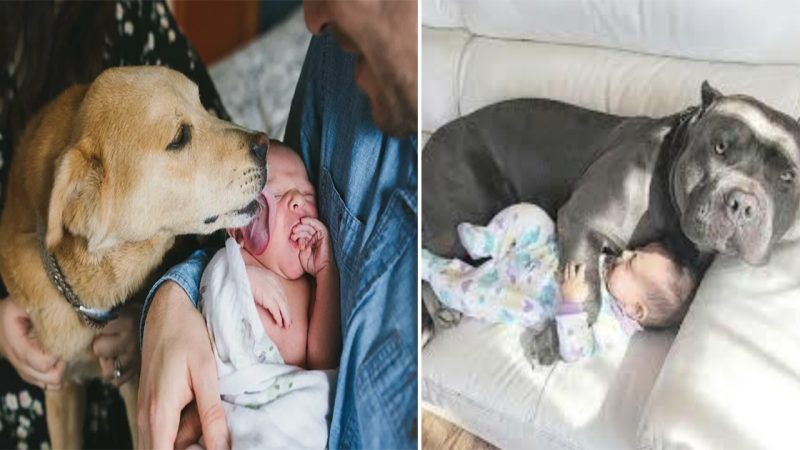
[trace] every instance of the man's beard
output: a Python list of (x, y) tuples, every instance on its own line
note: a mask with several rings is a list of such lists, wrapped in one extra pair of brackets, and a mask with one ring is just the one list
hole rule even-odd
[[(405, 137), (416, 132), (418, 127), (417, 120), (417, 65), (413, 64), (413, 73), (403, 74), (403, 67), (397, 67), (396, 60), (381, 49), (376, 48), (375, 43), (371, 46), (372, 52), (367, 52), (374, 56), (368, 64), (365, 60), (366, 56), (351, 37), (336, 27), (331, 27), (330, 31), (340, 47), (347, 52), (357, 54), (357, 63), (366, 64), (367, 76), (369, 86), (358, 85), (360, 89), (368, 95), (370, 102), (370, 107), (373, 120), (379, 129), (395, 137)], [(416, 62), (416, 54), (413, 61)]]
[(383, 131), (395, 137), (405, 137), (417, 131), (417, 114), (415, 108), (407, 102), (403, 96), (396, 87), (395, 90), (388, 95), (383, 89), (378, 92), (375, 99), (370, 99), (371, 103), (372, 116), (377, 127)]
[(416, 101), (416, 72), (411, 79), (404, 80), (401, 74), (393, 68), (391, 64), (383, 64), (379, 73), (372, 72), (373, 82), (378, 85), (372, 87), (375, 92), (369, 93), (373, 120), (379, 129), (395, 137), (405, 137), (416, 132), (418, 127)]

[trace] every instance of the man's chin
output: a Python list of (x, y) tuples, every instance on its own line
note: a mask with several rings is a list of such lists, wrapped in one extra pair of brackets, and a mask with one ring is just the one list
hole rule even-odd
[(402, 138), (416, 133), (417, 129), (417, 116), (416, 111), (412, 111), (413, 108), (405, 106), (401, 100), (395, 95), (387, 95), (375, 81), (372, 73), (368, 71), (356, 79), (357, 86), (368, 96), (373, 120), (377, 128), (386, 133), (395, 137)]
[(378, 102), (374, 101), (370, 98), (372, 117), (377, 128), (386, 133), (394, 137), (403, 138), (416, 133), (417, 127), (416, 117), (412, 120), (405, 118), (403, 114), (400, 114), (398, 109), (386, 105), (382, 102)]
[(390, 118), (382, 117), (373, 111), (373, 119), (376, 125), (376, 127), (387, 134), (397, 138), (404, 138), (413, 134), (416, 130), (416, 123), (412, 125), (403, 121), (388, 119)]

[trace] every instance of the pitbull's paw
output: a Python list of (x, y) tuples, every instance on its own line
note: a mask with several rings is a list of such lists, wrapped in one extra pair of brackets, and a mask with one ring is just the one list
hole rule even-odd
[(449, 328), (458, 325), (463, 317), (463, 313), (454, 309), (449, 308), (442, 305), (435, 313), (433, 316), (434, 322), (436, 327), (441, 328)]
[(525, 353), (532, 365), (539, 364), (537, 365), (548, 366), (553, 364), (559, 359), (557, 332), (554, 322), (549, 322), (542, 330), (526, 329), (521, 338), (522, 343)]
[(459, 324), (462, 318), (463, 314), (456, 310), (447, 307), (439, 301), (434, 291), (427, 282), (422, 282), (422, 297), (423, 309), (427, 312), (432, 324), (432, 335), (438, 330), (455, 326)]

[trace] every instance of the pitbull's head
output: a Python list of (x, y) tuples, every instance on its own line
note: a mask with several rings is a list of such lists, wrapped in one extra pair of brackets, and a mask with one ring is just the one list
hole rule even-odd
[(797, 176), (800, 163), (800, 127), (794, 119), (767, 106), (753, 98), (741, 95), (724, 96), (704, 82), (702, 88), (702, 105), (686, 126), (683, 149), (674, 162), (671, 174), (671, 191), (679, 213), (683, 232), (702, 251), (713, 251), (740, 256), (747, 263), (760, 264), (765, 262), (773, 243), (786, 236), (797, 220), (800, 192)]

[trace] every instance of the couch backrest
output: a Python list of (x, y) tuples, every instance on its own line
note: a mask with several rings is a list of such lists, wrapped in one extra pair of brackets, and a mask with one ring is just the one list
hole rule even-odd
[(635, 0), (427, 0), (422, 2), (422, 129), (425, 136), (446, 122), (488, 104), (514, 97), (548, 97), (611, 113), (626, 115), (665, 115), (699, 102), (699, 86), (705, 78), (724, 93), (748, 93), (796, 117), (800, 112), (800, 2), (789, 0), (704, 0), (639, 1)]

